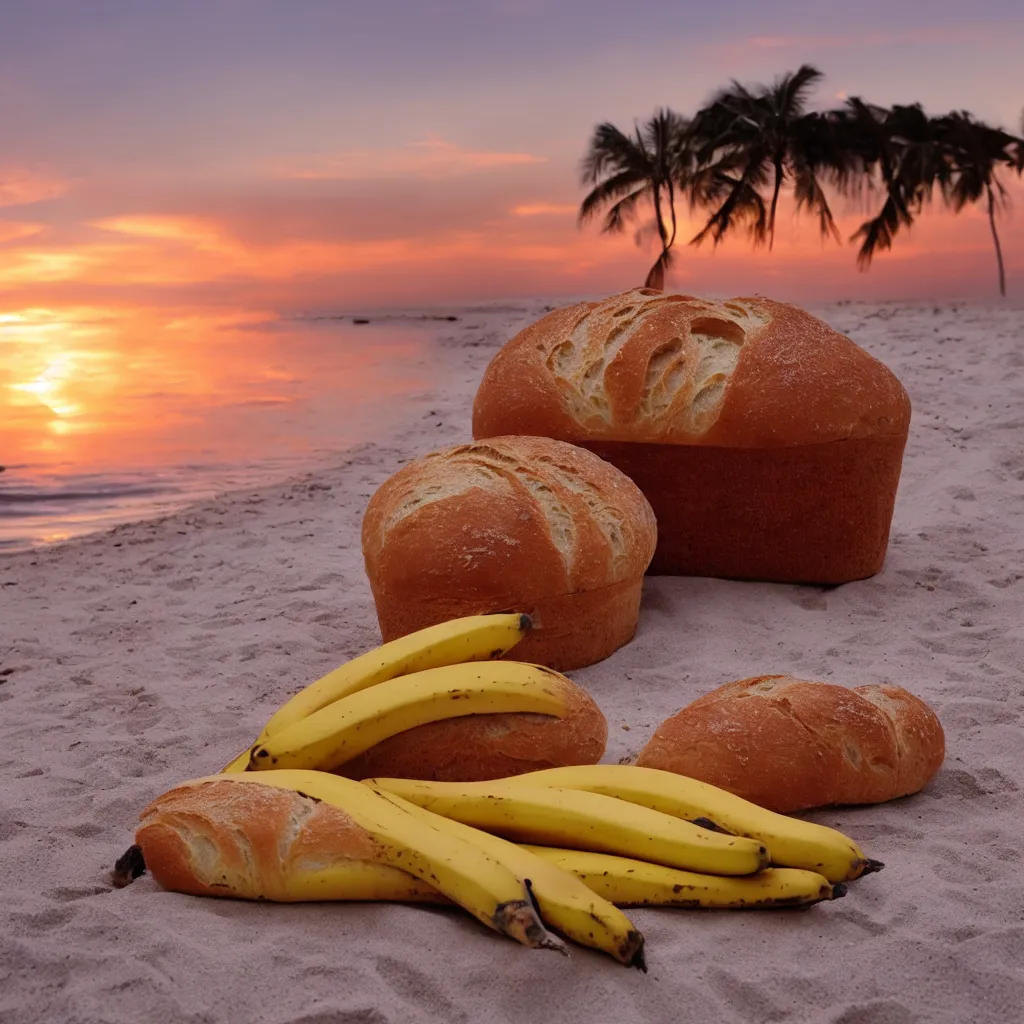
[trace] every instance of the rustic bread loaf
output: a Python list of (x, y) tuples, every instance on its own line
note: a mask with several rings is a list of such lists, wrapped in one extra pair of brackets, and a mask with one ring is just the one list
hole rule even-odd
[[(343, 860), (350, 862), (352, 872), (349, 899), (373, 898), (374, 888), (391, 877), (409, 887), (409, 898), (438, 899), (429, 887), (397, 870), (374, 864), (377, 853), (376, 841), (341, 809), (292, 791), (243, 782), (226, 775), (223, 779), (181, 785), (160, 796), (141, 812), (136, 838), (146, 866), (160, 886), (181, 893), (287, 902), (315, 898), (314, 887), (304, 890), (293, 884), (297, 876)], [(360, 865), (368, 869), (361, 879)]]
[(384, 641), (463, 615), (515, 610), (530, 614), (534, 628), (514, 649), (515, 660), (542, 664), (563, 671), (598, 662), (629, 640), (635, 633), (643, 575), (656, 545), (656, 522), (647, 500), (626, 476), (588, 451), (550, 438), (516, 436), (444, 449), (408, 463), (377, 490), (368, 504), (362, 527), (363, 554)]
[(474, 715), (425, 724), (390, 737), (337, 769), (337, 773), (358, 780), (375, 777), (391, 777), (445, 781), (480, 781), (503, 778), (545, 768), (599, 763), (607, 743), (607, 721), (598, 706), (584, 689), (577, 687), (564, 717), (526, 713), (509, 713)]
[(936, 715), (926, 704), (900, 686), (868, 685), (851, 689), (830, 683), (805, 681), (782, 675), (768, 675), (731, 682), (703, 696), (661, 723), (637, 759), (637, 765), (667, 770), (712, 784), (776, 812), (789, 812), (827, 805), (877, 803), (918, 792), (932, 777), (944, 761), (944, 733)]
[(794, 306), (756, 297), (713, 302), (684, 295), (641, 289), (553, 311), (511, 339), (488, 365), (474, 401), (473, 434), (478, 439), (518, 433), (549, 436), (585, 446), (627, 473), (648, 497), (659, 521), (659, 540), (650, 572), (837, 584), (876, 573), (883, 563), (910, 416), (908, 395), (889, 369), (822, 321)]

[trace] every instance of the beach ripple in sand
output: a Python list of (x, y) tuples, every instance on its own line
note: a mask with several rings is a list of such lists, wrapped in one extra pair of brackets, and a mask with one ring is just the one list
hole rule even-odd
[(193, 899), (160, 891), (148, 876), (119, 891), (106, 886), (107, 872), (130, 840), (139, 809), (183, 778), (214, 772), (246, 744), (281, 700), (320, 673), (379, 642), (358, 543), (362, 507), (376, 486), (409, 457), (468, 438), (471, 399), (484, 365), (502, 340), (541, 310), (475, 312), (435, 346), (449, 382), (447, 392), (410, 401), (402, 432), (349, 453), (336, 470), (249, 494), (226, 495), (162, 521), (134, 524), (56, 548), (0, 558), (0, 872), (0, 1018), (5, 1022), (260, 1022), (264, 1024), (361, 1024), (548, 1020), (587, 1024), (678, 1021), (820, 1024), (1006, 1024), (1024, 1004), (1024, 927), (1021, 910), (1024, 612), (1021, 309), (846, 304), (821, 312), (898, 372), (914, 400), (914, 417), (887, 565), (879, 577), (833, 589), (666, 578), (647, 580), (636, 642), (575, 677), (591, 689), (610, 718), (609, 763), (639, 750), (660, 719), (721, 682), (765, 671), (854, 684), (888, 681), (909, 687), (937, 708), (947, 731), (947, 765), (924, 793), (888, 805), (817, 811), (813, 819), (847, 830), (888, 866), (853, 886), (846, 900), (795, 913), (630, 912), (647, 936), (651, 972), (646, 977), (580, 948), (571, 961), (519, 948), (462, 915), (435, 908), (391, 906), (274, 906)]

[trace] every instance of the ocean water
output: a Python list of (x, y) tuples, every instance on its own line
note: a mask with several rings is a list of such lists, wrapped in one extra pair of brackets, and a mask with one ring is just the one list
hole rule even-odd
[(426, 352), (438, 324), (406, 318), (378, 319), (356, 326), (349, 317), (282, 320), (260, 314), (166, 314), (87, 310), (68, 311), (26, 310), (0, 317), (0, 553), (30, 548), (168, 512), (222, 491), (262, 485), (326, 463), (353, 444), (376, 437), (402, 415), (402, 398), (432, 385)]

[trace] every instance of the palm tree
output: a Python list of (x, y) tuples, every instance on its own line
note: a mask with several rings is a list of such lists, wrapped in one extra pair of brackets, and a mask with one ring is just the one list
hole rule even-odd
[(861, 225), (850, 240), (862, 239), (856, 260), (861, 269), (867, 269), (877, 251), (891, 249), (896, 235), (901, 228), (909, 229), (931, 197), (936, 183), (944, 188), (949, 176), (948, 166), (942, 159), (936, 126), (918, 103), (889, 109), (866, 103), (858, 97), (851, 97), (844, 108), (827, 115), (833, 124), (838, 148), (847, 155), (846, 171), (836, 179), (841, 192), (873, 195), (880, 187), (885, 197), (879, 212)]
[[(817, 215), (822, 234), (839, 237), (820, 176), (842, 175), (846, 163), (843, 151), (836, 147), (832, 123), (823, 115), (805, 111), (809, 89), (824, 76), (811, 65), (803, 65), (794, 73), (783, 74), (771, 87), (748, 88), (735, 81), (718, 93), (695, 117), (690, 126), (699, 165), (716, 185), (704, 191), (703, 198), (721, 201), (693, 242), (697, 245), (710, 236), (717, 245), (737, 219), (753, 220), (752, 233), (755, 245), (767, 239), (769, 250), (773, 247), (779, 197), (786, 180), (792, 180), (798, 209), (808, 208)], [(756, 214), (761, 189), (771, 186), (771, 197), (763, 223)]]
[(1005, 295), (1005, 269), (995, 220), (996, 210), (1007, 205), (1007, 190), (997, 175), (1002, 168), (1021, 170), (1021, 139), (978, 122), (965, 111), (930, 119), (919, 105), (895, 106), (889, 111), (852, 97), (844, 110), (830, 114), (843, 147), (862, 174), (843, 181), (844, 191), (872, 190), (876, 179), (886, 194), (881, 210), (860, 227), (853, 237), (862, 239), (857, 262), (865, 270), (878, 250), (890, 250), (899, 228), (909, 228), (938, 187), (946, 203), (956, 212), (985, 197), (997, 259), (1001, 295)]
[(944, 155), (952, 172), (943, 190), (947, 202), (957, 213), (968, 205), (985, 198), (988, 219), (996, 254), (1000, 292), (1003, 297), (1006, 293), (1004, 260), (996, 225), (996, 210), (1008, 206), (1008, 192), (999, 177), (1001, 169), (1018, 167), (1020, 159), (1020, 140), (1002, 130), (977, 121), (967, 111), (957, 111), (939, 119), (943, 140)]
[[(584, 199), (579, 210), (579, 223), (585, 223), (606, 207), (602, 230), (609, 232), (623, 231), (628, 222), (636, 217), (640, 203), (649, 200), (653, 207), (655, 228), (660, 242), (661, 250), (645, 281), (645, 287), (663, 289), (665, 272), (672, 262), (677, 229), (676, 201), (678, 189), (686, 185), (689, 157), (685, 141), (687, 124), (681, 116), (667, 109), (660, 109), (645, 125), (636, 127), (633, 135), (628, 135), (608, 122), (597, 126), (583, 162), (582, 183), (595, 185)], [(646, 233), (642, 227), (635, 237), (639, 245)]]

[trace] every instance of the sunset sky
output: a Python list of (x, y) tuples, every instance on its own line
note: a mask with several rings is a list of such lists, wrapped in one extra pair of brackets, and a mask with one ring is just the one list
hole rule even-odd
[[(594, 124), (607, 119), (625, 128), (663, 104), (687, 114), (732, 77), (758, 83), (810, 61), (827, 74), (815, 106), (855, 94), (883, 104), (920, 100), (930, 113), (962, 108), (1016, 131), (1024, 101), (1024, 14), (1017, 0), (902, 2), (739, 2), (719, 5), (591, 0), (377, 0), (367, 5), (331, 0), (35, 0), (5, 8), (0, 48), (0, 310), (122, 305), (341, 310), (519, 297), (595, 294), (639, 283), (651, 259), (627, 237), (612, 238), (576, 226), (579, 162)], [(992, 244), (980, 209), (953, 219), (934, 212), (866, 275), (855, 270), (852, 247), (819, 242), (814, 225), (784, 212), (774, 253), (753, 252), (740, 236), (715, 251), (683, 247), (672, 284), (687, 291), (760, 292), (796, 299), (996, 294)], [(1013, 182), (1016, 209), (1001, 220), (1012, 295), (1024, 286), (1023, 191)], [(841, 221), (848, 236), (860, 218), (848, 210)]]

